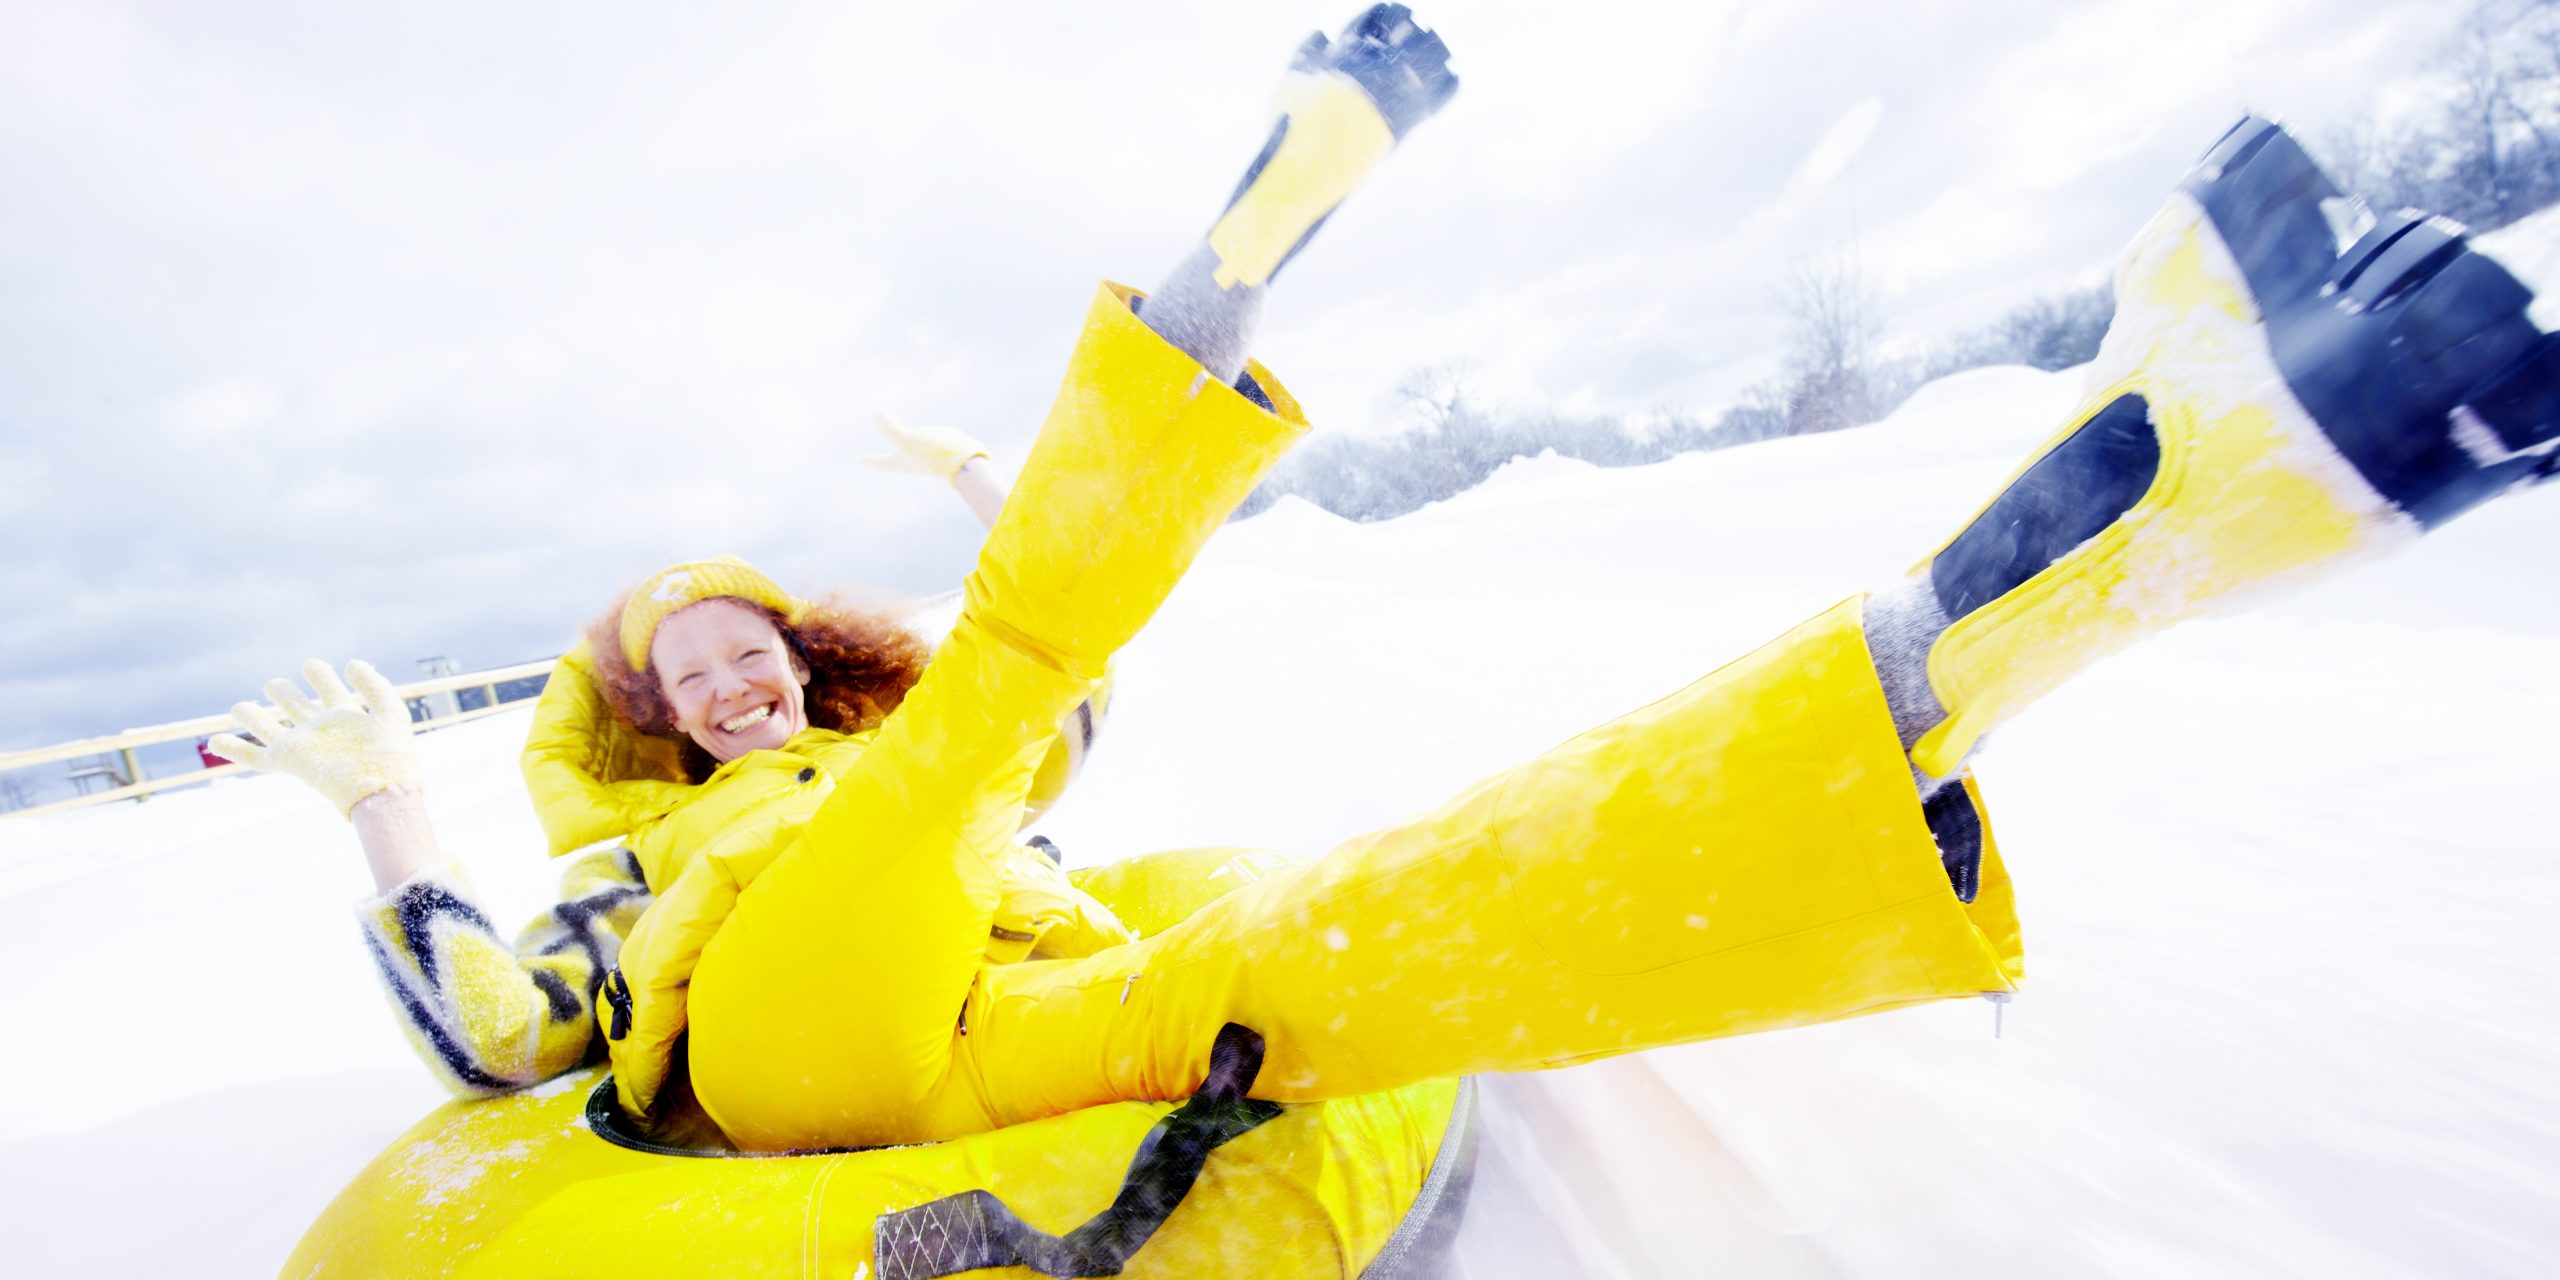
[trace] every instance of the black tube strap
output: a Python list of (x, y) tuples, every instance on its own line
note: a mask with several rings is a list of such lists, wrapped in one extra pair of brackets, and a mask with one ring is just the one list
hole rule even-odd
[(975, 1189), (882, 1216), (875, 1221), (874, 1252), (881, 1280), (929, 1280), (983, 1268), (1023, 1266), (1050, 1277), (1113, 1277), (1164, 1222), (1197, 1180), (1211, 1151), (1279, 1115), (1280, 1104), (1244, 1097), (1262, 1066), (1265, 1044), (1259, 1033), (1230, 1022), (1216, 1035), (1206, 1080), (1190, 1099), (1163, 1117), (1141, 1142), (1113, 1205), (1064, 1236), (1051, 1235), (1023, 1223), (996, 1195)]

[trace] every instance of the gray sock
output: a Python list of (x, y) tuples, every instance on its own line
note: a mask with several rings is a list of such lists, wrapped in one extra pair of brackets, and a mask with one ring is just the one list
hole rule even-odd
[(1242, 373), (1252, 337), (1261, 317), (1268, 287), (1239, 284), (1231, 288), (1221, 287), (1212, 276), (1219, 263), (1218, 254), (1203, 240), (1139, 306), (1138, 315), (1151, 330), (1194, 359), (1222, 383), (1233, 385)]
[[(1926, 572), (1866, 597), (1862, 619), (1867, 643), (1901, 743), (1906, 752), (1925, 734), (1945, 720), (1947, 713), (1928, 682), (1927, 655), (1950, 623)], [(1911, 774), (1950, 885), (1960, 901), (1974, 902), (1979, 889), (1984, 836), (1979, 812), (1957, 784), (1967, 771), (1961, 762), (1944, 777), (1934, 777), (1912, 764)]]
[[(1864, 634), (1901, 742), (1906, 751), (1946, 718), (1946, 711), (1935, 694), (1926, 671), (1929, 652), (1950, 623), (1929, 580), (1922, 575), (1869, 595), (1863, 609)], [(1924, 791), (1932, 788), (1932, 782), (1924, 778)]]

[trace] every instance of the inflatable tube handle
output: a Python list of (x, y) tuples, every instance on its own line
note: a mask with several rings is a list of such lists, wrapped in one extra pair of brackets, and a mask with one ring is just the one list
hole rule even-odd
[(1217, 1033), (1205, 1082), (1190, 1099), (1163, 1117), (1142, 1141), (1113, 1205), (1064, 1236), (1051, 1235), (1025, 1224), (991, 1191), (973, 1190), (880, 1216), (875, 1223), (874, 1254), (882, 1280), (930, 1280), (984, 1268), (1020, 1266), (1060, 1279), (1118, 1275), (1130, 1257), (1150, 1238), (1194, 1185), (1211, 1151), (1279, 1115), (1280, 1104), (1245, 1097), (1263, 1062), (1266, 1043), (1257, 1032), (1230, 1022)]

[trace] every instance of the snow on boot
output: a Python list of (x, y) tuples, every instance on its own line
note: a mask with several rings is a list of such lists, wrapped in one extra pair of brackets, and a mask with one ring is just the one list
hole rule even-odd
[(2209, 151), (2119, 259), (2115, 318), (2087, 377), (2088, 392), (2073, 421), (1949, 543), (1913, 571), (1949, 622), (1927, 650), (1927, 683), (1947, 715), (1912, 746), (1913, 763), (1935, 777), (1952, 772), (1983, 733), (2090, 663), (2180, 621), (2402, 544), (2501, 491), (2551, 475), (2560, 450), (2560, 345), (2525, 318), (2532, 292), (2466, 244), (2459, 225), (2412, 212), (2384, 218), (2341, 252), (2332, 219), (2348, 202), (2277, 125), (2246, 117)]
[(1300, 47), (1273, 101), (1281, 118), (1207, 239), (1220, 261), (1214, 277), (1221, 287), (1265, 285), (1326, 218), (1410, 130), (1444, 105), (1457, 90), (1458, 80), (1447, 68), (1448, 50), (1436, 34), (1415, 24), (1406, 5), (1378, 4), (1353, 20), (1335, 42), (1318, 32)]

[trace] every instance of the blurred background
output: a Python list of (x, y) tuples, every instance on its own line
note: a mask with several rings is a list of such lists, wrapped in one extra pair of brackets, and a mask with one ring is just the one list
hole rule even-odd
[[(367, 655), (398, 675), (435, 656), (472, 671), (555, 654), (615, 588), (668, 561), (743, 553), (790, 584), (932, 594), (964, 573), (977, 528), (945, 494), (855, 468), (873, 410), (969, 428), (1014, 459), (1035, 428), (1093, 280), (1151, 281), (1201, 235), (1267, 131), (1266, 92), (1305, 33), (1339, 26), (1349, 5), (753, 5), (713, 14), (682, 4), (373, 6), (0, 1), (0, 547), (0, 752), (216, 712), (307, 655)], [(2072, 363), (2104, 321), (2103, 267), (2186, 164), (2244, 108), (2282, 115), (2358, 175), (2492, 222), (2548, 197), (2551, 7), (2369, 0), (2020, 0), (1560, 5), (1459, 0), (1420, 13), (1449, 39), (1465, 88), (1284, 277), (1260, 345), (1330, 438), (1279, 483), (1371, 518), (1450, 492), (1543, 443), (1613, 462), (1876, 418), (1926, 375), (1973, 362)], [(1397, 450), (1456, 422), (1463, 455), (1414, 464)], [(69, 785), (53, 770), (14, 781), (0, 805), (55, 800)], [(150, 768), (188, 765), (182, 742)]]

